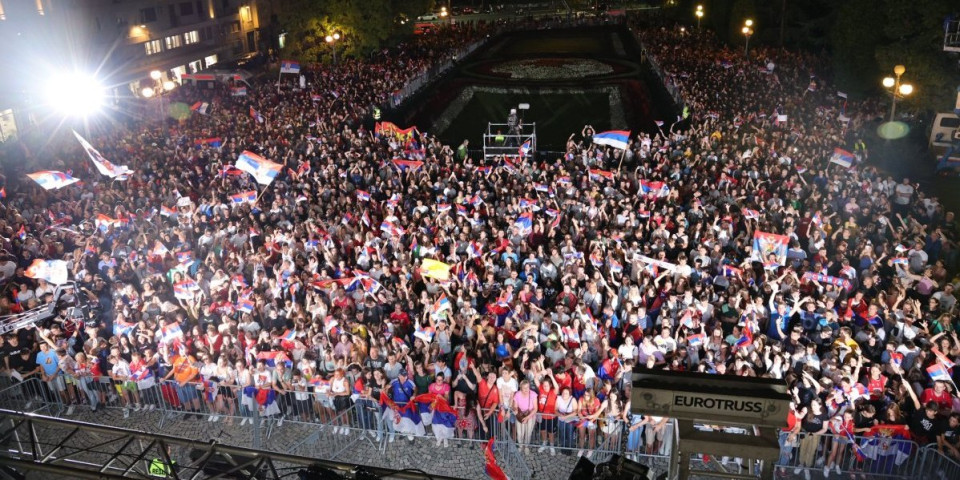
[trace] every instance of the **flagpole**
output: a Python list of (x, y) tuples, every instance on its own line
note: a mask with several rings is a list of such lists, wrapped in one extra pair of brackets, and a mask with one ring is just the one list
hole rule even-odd
[(281, 79), (282, 75), (283, 63), (281, 60), (280, 69), (278, 73), (277, 91), (278, 95), (281, 93), (280, 86)]
[(622, 149), (621, 151), (620, 160), (618, 166), (617, 173), (619, 174), (621, 169), (623, 160), (625, 156), (625, 150), (627, 149)]

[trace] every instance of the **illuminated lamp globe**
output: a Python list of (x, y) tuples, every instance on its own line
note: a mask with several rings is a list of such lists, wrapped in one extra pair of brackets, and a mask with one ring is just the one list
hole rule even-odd
[(146, 87), (141, 90), (141, 95), (146, 98), (151, 98), (155, 93), (153, 88), (149, 87)]

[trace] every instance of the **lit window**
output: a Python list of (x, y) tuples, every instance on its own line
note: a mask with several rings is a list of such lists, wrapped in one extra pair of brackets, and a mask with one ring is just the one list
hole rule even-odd
[(199, 31), (190, 31), (183, 34), (184, 44), (188, 45), (200, 42), (199, 41)]
[(157, 39), (158, 40), (154, 40), (146, 42), (144, 44), (146, 55), (152, 55), (163, 51), (161, 40)]
[(181, 46), (181, 39), (180, 35), (174, 35), (172, 36), (165, 37), (165, 41), (166, 49), (168, 50), (177, 48)]

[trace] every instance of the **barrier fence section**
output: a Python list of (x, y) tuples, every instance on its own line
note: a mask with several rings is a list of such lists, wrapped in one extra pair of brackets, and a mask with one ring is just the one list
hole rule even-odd
[[(782, 432), (780, 436), (781, 453), (777, 468), (783, 473), (808, 476), (813, 472), (822, 471), (824, 475), (840, 474), (861, 475), (871, 479), (894, 478), (922, 478), (923, 455), (920, 447), (911, 440), (871, 436), (867, 437), (859, 436), (848, 437), (829, 434), (820, 435), (802, 432), (794, 435)], [(931, 470), (941, 469), (939, 465)]]
[[(458, 424), (452, 430), (435, 428), (425, 408), (419, 428), (405, 428), (396, 412), (371, 399), (354, 395), (337, 397), (315, 392), (193, 383), (184, 385), (165, 381), (116, 381), (108, 377), (71, 377), (66, 374), (47, 382), (35, 376), (19, 381), (3, 374), (0, 378), (0, 407), (57, 416), (75, 415), (96, 422), (135, 415), (157, 424), (156, 428), (199, 437), (227, 426), (231, 444), (355, 463), (368, 463), (399, 456), (414, 441), (476, 450), (479, 463), (484, 442), (493, 437), (498, 463), (513, 480), (530, 479), (534, 474), (529, 462), (546, 461), (553, 455), (584, 456), (598, 465), (619, 454), (650, 467), (656, 475), (674, 476), (671, 459), (677, 448), (676, 426), (672, 419), (658, 424), (643, 422), (640, 415), (595, 418), (572, 415), (535, 414), (519, 419), (507, 409), (488, 410), (466, 415), (472, 421)], [(780, 437), (781, 453), (777, 468), (781, 474), (804, 475), (821, 471), (877, 478), (960, 479), (960, 462), (930, 447), (922, 448), (913, 441), (883, 437), (846, 436), (784, 433)], [(99, 416), (93, 410), (114, 411), (114, 418)]]

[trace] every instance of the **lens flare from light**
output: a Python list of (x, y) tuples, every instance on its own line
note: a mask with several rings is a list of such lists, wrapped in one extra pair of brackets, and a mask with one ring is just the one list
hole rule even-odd
[(50, 107), (68, 116), (86, 117), (96, 114), (103, 106), (106, 95), (105, 87), (92, 75), (76, 72), (55, 75), (46, 87), (47, 97)]

